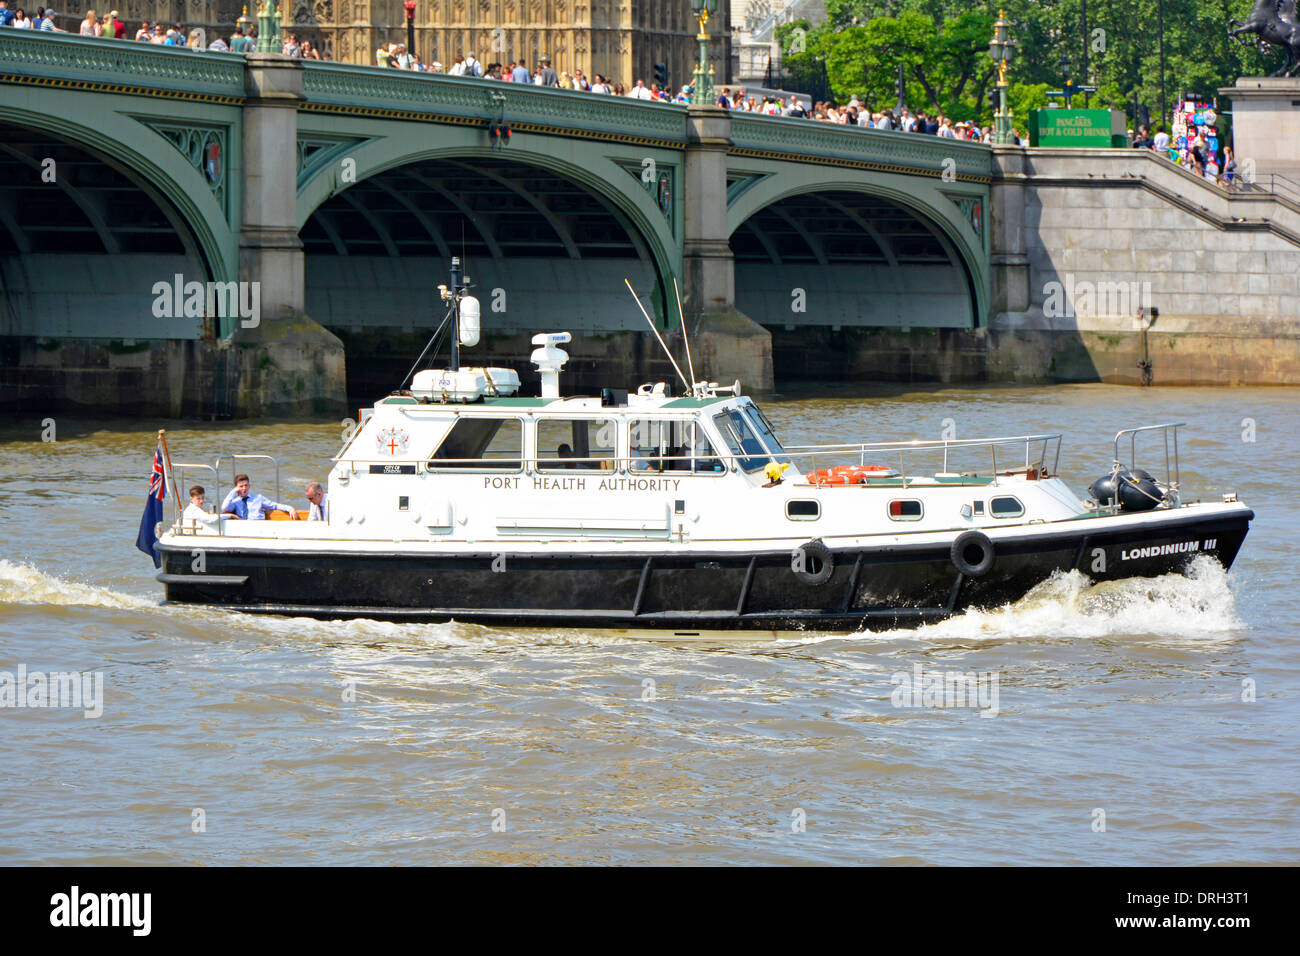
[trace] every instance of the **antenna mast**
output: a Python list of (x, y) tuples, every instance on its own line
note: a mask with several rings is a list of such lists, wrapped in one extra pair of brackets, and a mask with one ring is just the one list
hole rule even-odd
[(682, 329), (682, 333), (691, 380), (691, 390), (693, 396), (696, 392), (698, 384), (691, 354), (687, 329), (677, 278), (674, 276), (673, 281)]
[(462, 291), (462, 284), (461, 261), (459, 257), (452, 257), (450, 271), (452, 302), (451, 357), (451, 371), (459, 371), (460, 367), (459, 347), (460, 341), (460, 295)]

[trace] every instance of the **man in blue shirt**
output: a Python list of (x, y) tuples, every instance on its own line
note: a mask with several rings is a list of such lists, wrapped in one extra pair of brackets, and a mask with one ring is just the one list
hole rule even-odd
[(8, 8), (7, 0), (0, 0), (0, 26), (12, 26), (14, 21), (15, 16), (14, 11)]
[(296, 510), (292, 506), (273, 502), (261, 495), (250, 493), (250, 479), (245, 473), (236, 476), (234, 489), (226, 496), (221, 509), (221, 514), (232, 514), (241, 519), (254, 520), (264, 520), (267, 512), (277, 510), (287, 512), (293, 520), (297, 518)]

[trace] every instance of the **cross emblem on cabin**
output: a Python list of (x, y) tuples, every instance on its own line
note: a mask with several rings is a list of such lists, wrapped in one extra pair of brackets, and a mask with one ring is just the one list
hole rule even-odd
[(378, 451), (385, 452), (391, 456), (397, 455), (399, 451), (405, 451), (409, 442), (409, 435), (404, 429), (388, 428), (380, 431), (377, 438)]

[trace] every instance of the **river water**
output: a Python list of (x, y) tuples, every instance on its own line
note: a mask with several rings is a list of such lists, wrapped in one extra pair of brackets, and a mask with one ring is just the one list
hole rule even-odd
[[(101, 673), (102, 717), (67, 708), (0, 708), (0, 864), (863, 863), (988, 864), (1300, 863), (1300, 667), (1296, 572), (1298, 392), (1280, 389), (1144, 389), (1094, 385), (778, 397), (762, 403), (784, 438), (804, 442), (938, 438), (947, 418), (959, 438), (1064, 430), (1061, 470), (1079, 495), (1109, 464), (1113, 432), (1129, 425), (1185, 420), (1182, 481), (1186, 499), (1237, 491), (1258, 515), (1232, 573), (1204, 563), (1190, 576), (1086, 586), (1072, 576), (1051, 581), (1013, 606), (966, 615), (917, 630), (686, 645), (563, 630), (514, 632), (471, 626), (270, 619), (163, 605), (151, 562), (134, 548), (157, 427), (167, 427), (174, 460), (199, 461), (237, 450), (278, 456), (286, 500), (299, 501), (304, 481), (323, 476), (341, 433), (338, 424), (54, 420), (56, 442), (41, 442), (41, 420), (19, 420), (0, 434), (0, 671)], [(903, 679), (918, 669), (997, 677), (995, 708), (895, 706)], [(271, 493), (272, 475), (255, 472), (259, 489)]]

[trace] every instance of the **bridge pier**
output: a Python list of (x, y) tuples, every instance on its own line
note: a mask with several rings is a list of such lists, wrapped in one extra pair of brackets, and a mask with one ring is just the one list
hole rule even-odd
[(728, 150), (732, 144), (730, 112), (713, 106), (691, 105), (688, 110), (684, 163), (683, 303), (699, 374), (724, 383), (738, 378), (754, 391), (771, 391), (774, 387), (771, 333), (736, 308), (734, 256), (730, 244), (727, 193)]
[(305, 257), (297, 220), (297, 109), (303, 98), (303, 73), (300, 61), (273, 54), (249, 54), (245, 73), (246, 97), (243, 106), (243, 196), (239, 251), (240, 280), (258, 283), (260, 314), (257, 324), (239, 323), (230, 340), (239, 353), (241, 373), (235, 415), (338, 413), (346, 408), (344, 347), (336, 336), (310, 318), (305, 311)]
[(305, 309), (303, 245), (298, 236), (297, 211), (297, 108), (302, 99), (302, 71), (299, 61), (278, 55), (260, 53), (249, 55), (246, 76), (247, 97), (243, 109), (243, 212), (240, 236), (240, 278), (260, 282), (262, 315), (273, 318)]
[(1024, 148), (1012, 146), (993, 146), (994, 177), (990, 190), (990, 219), (991, 311), (994, 315), (1023, 313), (1030, 308), (1030, 262), (1027, 252), (1025, 221), (1026, 193), (1028, 178), (1025, 168), (1026, 156)]

